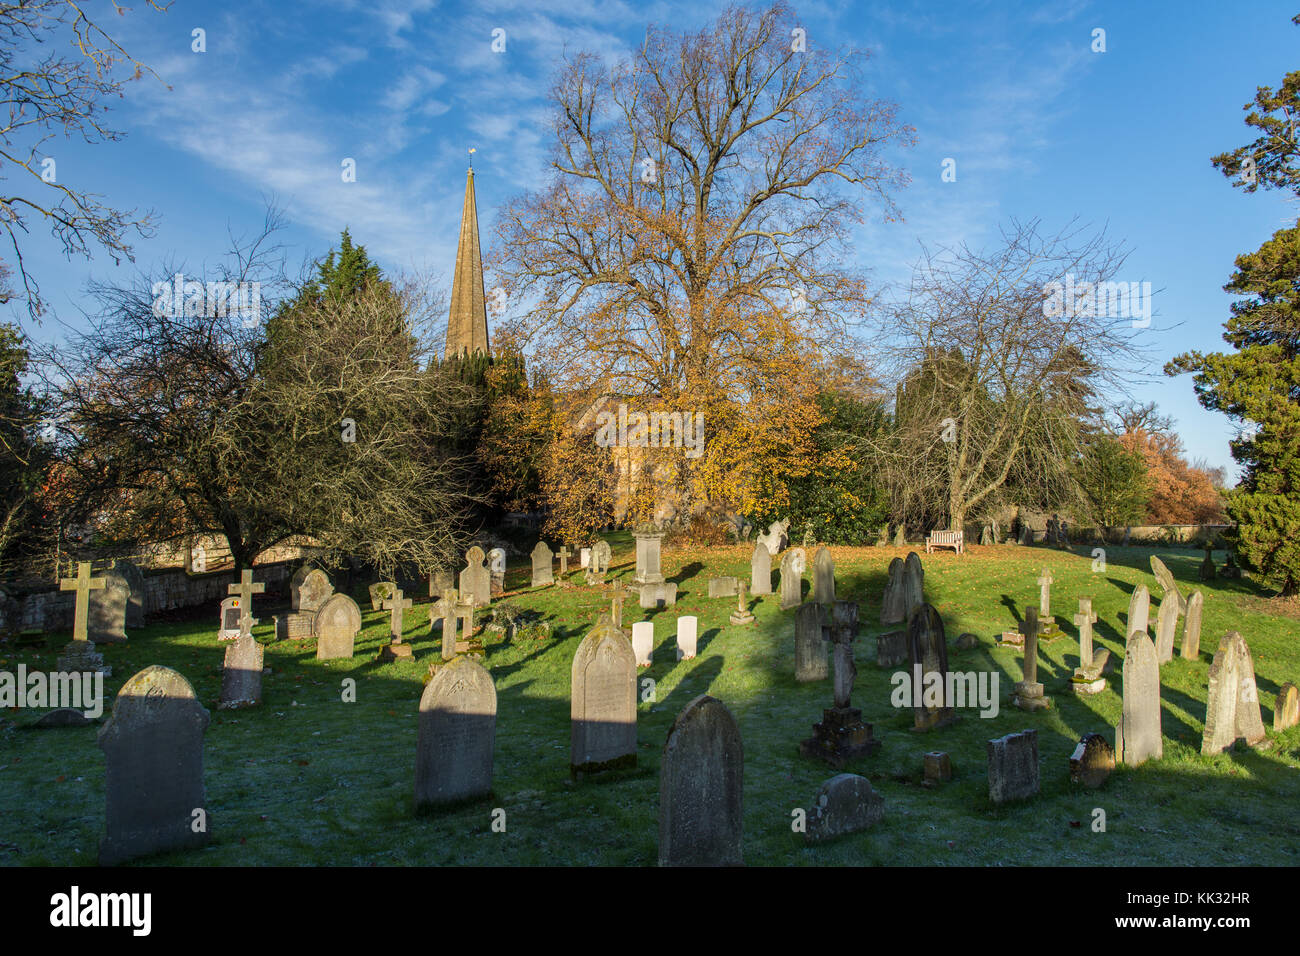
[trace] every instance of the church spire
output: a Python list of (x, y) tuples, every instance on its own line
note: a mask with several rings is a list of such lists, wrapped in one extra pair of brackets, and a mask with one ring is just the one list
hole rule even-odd
[(479, 238), (473, 171), (472, 165), (468, 171), (466, 189), (452, 289), (450, 310), (444, 358), (459, 354), (490, 353), (488, 334), (483, 274)]

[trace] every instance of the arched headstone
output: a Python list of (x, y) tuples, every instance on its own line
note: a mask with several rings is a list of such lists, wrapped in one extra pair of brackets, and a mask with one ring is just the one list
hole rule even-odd
[(442, 666), (425, 687), (420, 700), (415, 779), (415, 805), (418, 810), (487, 795), (491, 792), (497, 704), (495, 688), (490, 674), (483, 666), (462, 655)]
[(321, 660), (353, 657), (355, 638), (361, 628), (361, 613), (355, 602), (345, 594), (334, 594), (329, 597), (316, 613), (313, 625), (317, 644), (316, 658)]
[(659, 865), (712, 866), (743, 866), (743, 750), (738, 725), (728, 709), (717, 699), (703, 694), (689, 703), (676, 718), (665, 743), (660, 769), (659, 834)]
[(571, 775), (636, 766), (636, 686), (637, 660), (631, 643), (624, 632), (614, 626), (609, 618), (603, 618), (583, 640), (574, 656), (571, 673)]

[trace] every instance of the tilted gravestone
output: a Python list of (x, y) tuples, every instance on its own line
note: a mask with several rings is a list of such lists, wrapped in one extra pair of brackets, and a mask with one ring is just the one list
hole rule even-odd
[(1265, 730), (1262, 722), (1252, 655), (1243, 637), (1234, 630), (1223, 637), (1209, 670), (1206, 714), (1201, 753), (1209, 756), (1231, 747), (1240, 738), (1253, 747), (1265, 739)]
[(822, 605), (815, 603), (807, 603), (797, 607), (795, 617), (795, 680), (801, 682), (825, 680), (829, 676), (828, 649), (822, 635)]
[(1275, 699), (1273, 724), (1275, 732), (1280, 732), (1296, 725), (1300, 720), (1300, 693), (1294, 683), (1287, 682), (1280, 687)]
[(1163, 755), (1160, 698), (1160, 674), (1154, 645), (1145, 632), (1139, 629), (1132, 632), (1127, 643), (1123, 667), (1123, 692), (1121, 717), (1116, 729), (1116, 760), (1130, 766), (1137, 766), (1149, 759), (1160, 759)]
[(676, 640), (678, 660), (690, 660), (696, 658), (698, 651), (698, 620), (695, 615), (678, 617), (677, 622), (677, 631)]
[(905, 619), (910, 621), (911, 617), (915, 610), (925, 603), (924, 592), (924, 572), (919, 555), (915, 552), (909, 552), (904, 562), (903, 587)]
[[(921, 731), (943, 726), (953, 721), (956, 715), (950, 701), (946, 700), (948, 665), (946, 637), (942, 618), (934, 607), (923, 603), (913, 613), (909, 620), (907, 634), (910, 662), (914, 672), (920, 666), (920, 695), (913, 691), (914, 729)], [(937, 696), (934, 691), (926, 693), (926, 687), (937, 688)]]
[(1145, 585), (1139, 584), (1131, 596), (1126, 623), (1126, 630), (1131, 635), (1135, 630), (1147, 635), (1149, 629), (1149, 592)]
[(828, 548), (822, 545), (814, 555), (813, 588), (812, 600), (815, 604), (828, 605), (835, 603), (835, 596), (834, 561)]
[(571, 675), (571, 775), (635, 766), (637, 743), (636, 724), (636, 687), (637, 657), (626, 635), (603, 616), (595, 628), (583, 639), (574, 657)]
[(634, 653), (636, 665), (641, 668), (651, 666), (654, 641), (654, 625), (652, 621), (642, 621), (633, 623), (632, 630), (632, 646)]
[(137, 628), (145, 626), (144, 606), (145, 586), (144, 576), (140, 568), (130, 560), (119, 558), (114, 561), (113, 569), (128, 585), (129, 593), (125, 619), (125, 628)]
[(159, 852), (198, 847), (208, 842), (211, 821), (206, 816), (203, 776), (203, 735), (210, 719), (207, 711), (198, 701), (191, 685), (180, 673), (155, 664), (132, 676), (118, 692), (110, 718), (98, 732), (97, 745), (105, 754), (106, 833), (99, 847), (99, 864), (108, 865)]
[(880, 622), (886, 624), (904, 623), (907, 619), (907, 601), (904, 584), (905, 570), (904, 560), (895, 556), (891, 561), (888, 568), (888, 579), (883, 595)]
[(554, 554), (544, 541), (539, 540), (531, 553), (531, 587), (540, 587), (554, 584), (554, 575), (553, 566)]
[(1155, 641), (1158, 663), (1164, 663), (1172, 660), (1176, 633), (1179, 616), (1179, 602), (1167, 592), (1160, 604), (1157, 616), (1156, 637)]
[(129, 583), (120, 573), (110, 570), (101, 576), (106, 586), (90, 593), (87, 617), (87, 632), (89, 640), (94, 644), (121, 643), (128, 640), (125, 628), (127, 609), (130, 597)]
[(780, 565), (781, 579), (781, 609), (786, 610), (799, 606), (802, 602), (802, 575), (806, 565), (806, 554), (802, 548), (790, 548), (783, 554)]
[(396, 589), (395, 581), (381, 581), (370, 585), (368, 590), (372, 613), (381, 610), (385, 601), (390, 599)]
[(868, 779), (854, 774), (842, 773), (828, 780), (822, 787), (806, 820), (804, 835), (806, 843), (815, 844), (867, 829), (884, 818), (884, 801), (882, 796), (873, 790)]
[(323, 660), (353, 657), (355, 639), (361, 628), (361, 613), (355, 602), (345, 594), (332, 594), (315, 614), (313, 626), (317, 642), (316, 659)]
[(703, 694), (690, 702), (678, 715), (667, 736), (660, 767), (659, 834), (659, 864), (690, 866), (743, 866), (743, 749), (738, 725), (729, 710), (715, 698)]
[(756, 596), (772, 594), (771, 571), (771, 553), (761, 544), (757, 544), (751, 558), (751, 582), (750, 593)]
[(460, 656), (441, 666), (425, 687), (420, 699), (415, 772), (415, 804), (417, 811), (488, 795), (492, 786), (497, 701), (495, 688), (490, 674), (483, 666), (466, 656)]
[(1201, 591), (1197, 590), (1192, 594), (1187, 603), (1187, 609), (1184, 623), (1180, 654), (1182, 658), (1190, 660), (1199, 660), (1199, 651), (1204, 598)]
[(491, 601), (491, 592), (490, 573), (485, 564), (486, 556), (481, 547), (474, 545), (466, 552), (466, 567), (460, 572), (458, 591), (462, 600), (471, 603), (476, 607), (489, 605)]
[(1089, 733), (1083, 736), (1069, 760), (1070, 780), (1074, 783), (1080, 783), (1091, 789), (1096, 789), (1104, 784), (1115, 767), (1115, 755), (1109, 744), (1101, 734)]
[(1186, 611), (1186, 600), (1178, 589), (1175, 578), (1161, 559), (1153, 554), (1150, 558), (1150, 565), (1153, 573), (1161, 587), (1163, 594), (1162, 601), (1173, 597), (1180, 614)]
[(1010, 734), (987, 742), (989, 799), (995, 805), (1029, 798), (1037, 794), (1040, 786), (1038, 760), (1037, 731), (1032, 729)]

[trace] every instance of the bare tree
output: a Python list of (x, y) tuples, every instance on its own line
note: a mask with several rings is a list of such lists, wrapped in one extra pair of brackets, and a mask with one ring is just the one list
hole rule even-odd
[(1071, 495), (1071, 466), (1082, 446), (1082, 422), (1095, 419), (1097, 393), (1123, 390), (1123, 377), (1140, 355), (1131, 299), (1116, 307), (1107, 297), (1128, 287), (1107, 286), (1124, 263), (1124, 254), (1106, 242), (1103, 233), (1089, 237), (1074, 223), (1054, 235), (1042, 235), (1038, 222), (1013, 222), (1003, 231), (1001, 245), (987, 253), (963, 246), (924, 253), (906, 293), (885, 307), (882, 354), (899, 383), (893, 435), (873, 449), (892, 474), (900, 511), (946, 518), (951, 529), (961, 529), (971, 510), (991, 506), (1010, 483), (1057, 502)]
[[(118, 140), (123, 135), (105, 125), (106, 100), (120, 95), (124, 84), (154, 72), (128, 53), (73, 0), (32, 0), (0, 4), (0, 99), (8, 114), (0, 120), (0, 178), (18, 177), (0, 197), (0, 222), (8, 236), (29, 315), (35, 319), (45, 310), (37, 282), (25, 266), (20, 239), (28, 232), (28, 216), (35, 215), (47, 223), (66, 256), (90, 257), (92, 244), (106, 250), (116, 263), (133, 258), (127, 234), (152, 235), (155, 221), (152, 213), (138, 216), (136, 210), (122, 211), (103, 204), (98, 197), (60, 181), (54, 160), (42, 147), (57, 132), (92, 143)], [(40, 48), (57, 43), (75, 47), (76, 56)], [(13, 294), (6, 284), (0, 291), (0, 302), (9, 302)], [(145, 1), (160, 13), (167, 8), (154, 0)], [(112, 7), (121, 16), (127, 9), (114, 2)]]

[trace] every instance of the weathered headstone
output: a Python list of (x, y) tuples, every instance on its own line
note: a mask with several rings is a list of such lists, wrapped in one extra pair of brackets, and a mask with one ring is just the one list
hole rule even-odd
[(1144, 634), (1148, 634), (1149, 628), (1149, 592), (1145, 585), (1140, 584), (1132, 594), (1128, 610), (1126, 629), (1130, 635), (1135, 631), (1139, 631)]
[(885, 524), (879, 529), (875, 547), (887, 547), (889, 544), (889, 525)]
[(812, 602), (798, 606), (795, 616), (795, 679), (801, 683), (826, 679), (829, 675), (828, 658), (828, 649), (822, 635), (822, 616), (825, 612), (822, 605)]
[(1019, 535), (1017, 539), (1017, 544), (1024, 546), (1032, 545), (1033, 537), (1032, 528), (1026, 523), (1022, 522), (1020, 526)]
[(314, 629), (317, 642), (316, 659), (321, 660), (353, 657), (355, 639), (361, 628), (361, 613), (355, 602), (345, 594), (337, 593), (330, 596), (316, 613), (314, 621)]
[(404, 611), (412, 607), (413, 600), (405, 597), (402, 589), (396, 588), (390, 597), (383, 602), (382, 609), (390, 611), (390, 642), (382, 648), (379, 656), (380, 660), (410, 659), (413, 655), (412, 646), (403, 642), (404, 622)]
[(89, 640), (94, 644), (121, 643), (128, 640), (125, 628), (126, 616), (130, 593), (129, 583), (120, 573), (111, 570), (104, 573), (101, 579), (106, 584), (102, 589), (91, 591), (87, 615), (87, 632)]
[(780, 567), (781, 581), (781, 609), (786, 610), (796, 607), (802, 603), (802, 575), (806, 565), (806, 555), (802, 548), (790, 548), (782, 556)]
[(396, 584), (391, 581), (379, 581), (369, 586), (368, 590), (372, 612), (377, 612), (383, 609), (384, 602), (388, 600), (396, 589)]
[(145, 626), (144, 606), (145, 580), (141, 569), (129, 559), (119, 558), (114, 561), (113, 570), (127, 583), (129, 592), (125, 620), (125, 628), (139, 628)]
[(738, 592), (740, 580), (735, 576), (718, 576), (709, 578), (708, 583), (708, 598), (729, 597), (734, 597)]
[(1029, 798), (1037, 794), (1040, 788), (1037, 739), (1037, 730), (1030, 729), (1017, 733), (1013, 733), (987, 742), (989, 800), (996, 805)]
[(571, 775), (575, 775), (636, 765), (636, 678), (638, 655), (628, 637), (604, 617), (583, 640), (575, 654), (572, 669), (571, 714)]
[(888, 579), (883, 595), (880, 622), (884, 624), (904, 623), (907, 619), (907, 599), (904, 586), (905, 570), (904, 561), (896, 556), (891, 561), (888, 568)]
[(843, 769), (849, 761), (875, 753), (881, 746), (880, 741), (874, 738), (872, 725), (861, 720), (861, 710), (851, 706), (851, 693), (855, 682), (856, 670), (852, 645), (858, 634), (858, 606), (855, 602), (838, 601), (828, 607), (822, 607), (823, 640), (832, 646), (834, 655), (833, 688), (833, 707), (823, 710), (823, 719), (813, 725), (813, 736), (800, 742), (799, 751), (805, 756), (822, 759), (837, 769)]
[(486, 556), (481, 547), (474, 545), (466, 552), (466, 567), (459, 573), (458, 592), (461, 600), (471, 603), (476, 607), (489, 605), (491, 601), (491, 591), (490, 572), (485, 564)]
[(650, 621), (642, 621), (632, 624), (632, 646), (637, 667), (649, 667), (652, 663), (652, 659), (654, 640), (654, 623)]
[(431, 625), (435, 614), (441, 621), (441, 658), (445, 661), (454, 657), (457, 640), (457, 621), (456, 608), (458, 601), (458, 595), (453, 587), (444, 592), (437, 602), (430, 607)]
[(544, 541), (539, 540), (531, 553), (531, 587), (539, 587), (554, 584), (553, 562), (554, 554)]
[(924, 572), (919, 555), (915, 552), (909, 552), (904, 562), (903, 587), (905, 619), (910, 621), (911, 617), (915, 610), (925, 603), (924, 592)]
[(187, 680), (174, 670), (154, 664), (131, 677), (118, 692), (109, 721), (98, 731), (97, 745), (105, 753), (106, 833), (99, 847), (99, 864), (108, 865), (155, 853), (202, 846), (209, 841), (211, 822), (206, 813), (203, 777), (203, 735), (210, 719)]
[(665, 533), (654, 529), (642, 529), (634, 533), (636, 545), (636, 559), (634, 581), (639, 584), (655, 584), (664, 580), (661, 568), (661, 543)]
[(807, 815), (804, 836), (806, 843), (815, 844), (867, 829), (884, 818), (884, 798), (874, 791), (868, 779), (859, 775), (843, 773), (828, 780), (822, 787)]
[(948, 667), (946, 636), (942, 619), (937, 610), (930, 605), (923, 603), (913, 613), (907, 625), (909, 660), (913, 670), (913, 688), (914, 730), (923, 731), (946, 725), (954, 720), (955, 714), (952, 702), (946, 699)]
[(328, 598), (334, 594), (334, 588), (325, 572), (318, 568), (307, 568), (296, 589), (291, 586), (294, 610), (305, 613), (313, 613), (319, 610)]
[(723, 703), (705, 694), (691, 701), (680, 713), (669, 731), (660, 766), (659, 835), (659, 865), (710, 866), (743, 866), (743, 748), (737, 723)]
[(834, 560), (828, 548), (823, 545), (817, 551), (814, 556), (813, 567), (813, 590), (812, 599), (814, 603), (825, 605), (833, 604), (835, 600)]
[(1069, 759), (1070, 779), (1072, 783), (1080, 783), (1091, 789), (1099, 788), (1105, 783), (1115, 766), (1115, 755), (1110, 745), (1102, 735), (1095, 733), (1089, 733), (1084, 735)]
[(458, 657), (439, 668), (425, 687), (420, 699), (415, 774), (415, 805), (417, 810), (449, 804), (487, 795), (491, 792), (497, 704), (496, 691), (490, 674), (482, 665), (467, 657)]
[(947, 752), (933, 751), (923, 754), (923, 783), (932, 784), (949, 781), (952, 777), (951, 759)]
[(1273, 725), (1275, 732), (1280, 732), (1296, 725), (1300, 720), (1300, 693), (1294, 683), (1287, 682), (1280, 687), (1275, 699)]
[(1198, 589), (1189, 597), (1184, 623), (1180, 654), (1184, 659), (1193, 660), (1199, 660), (1199, 650), (1204, 599), (1202, 592)]
[(498, 547), (489, 551), (486, 556), (489, 575), (490, 596), (494, 598), (499, 597), (504, 593), (504, 582), (507, 565), (506, 551), (502, 548)]
[(1211, 581), (1215, 579), (1216, 575), (1216, 567), (1213, 558), (1213, 543), (1209, 541), (1204, 543), (1205, 556), (1201, 564), (1198, 569), (1198, 578), (1202, 581)]
[(597, 572), (602, 574), (608, 572), (612, 559), (612, 550), (608, 541), (603, 539), (599, 539), (592, 548), (592, 563), (593, 567)]
[(448, 592), (456, 589), (456, 576), (452, 571), (444, 570), (429, 573), (429, 598), (437, 600)]
[(1121, 717), (1116, 729), (1116, 760), (1130, 766), (1137, 766), (1149, 759), (1160, 759), (1163, 755), (1159, 667), (1153, 643), (1144, 630), (1136, 629), (1130, 635), (1126, 647), (1123, 665), (1123, 693)]
[(906, 629), (880, 634), (877, 639), (877, 665), (883, 668), (894, 667), (907, 661), (909, 655)]
[(906, 532), (905, 525), (900, 523), (897, 527), (893, 545), (897, 548), (902, 548), (906, 546)]
[(772, 594), (771, 571), (771, 555), (763, 545), (757, 544), (751, 558), (751, 593), (756, 596)]
[(1265, 739), (1265, 730), (1262, 721), (1251, 652), (1241, 635), (1234, 630), (1223, 637), (1209, 669), (1206, 716), (1202, 745), (1202, 754), (1211, 755), (1233, 746), (1238, 739), (1243, 739), (1248, 746), (1255, 746)]
[(221, 696), (218, 709), (232, 709), (256, 706), (261, 703), (264, 660), (264, 649), (248, 631), (239, 634), (234, 643), (226, 648), (223, 668)]
[(106, 587), (105, 581), (91, 577), (91, 563), (79, 561), (77, 577), (60, 579), (60, 591), (76, 591), (74, 614), (73, 640), (67, 645), (56, 663), (56, 670), (61, 673), (96, 672), (111, 676), (111, 668), (105, 665), (103, 656), (94, 650), (93, 645), (88, 638), (89, 597), (92, 592)]
[(783, 521), (774, 521), (766, 532), (760, 532), (756, 539), (757, 544), (764, 546), (768, 551), (770, 557), (775, 556), (783, 550), (788, 544), (787, 532), (791, 520), (787, 519)]
[(678, 660), (690, 660), (696, 658), (698, 651), (698, 620), (695, 615), (678, 617), (677, 622), (677, 633), (676, 637), (677, 655)]
[(1180, 614), (1186, 611), (1186, 600), (1178, 589), (1175, 578), (1161, 559), (1155, 555), (1151, 555), (1149, 560), (1152, 571), (1161, 587), (1163, 594), (1162, 601), (1173, 597)]
[(1164, 663), (1172, 660), (1176, 633), (1179, 616), (1179, 603), (1173, 595), (1167, 592), (1161, 602), (1158, 610), (1155, 642), (1158, 662)]
[(982, 546), (990, 546), (994, 544), (992, 528), (986, 524), (982, 528), (979, 543)]
[(653, 609), (671, 606), (675, 605), (677, 598), (677, 582), (664, 581), (656, 583), (641, 585), (638, 590), (639, 598), (639, 606), (644, 609)]

